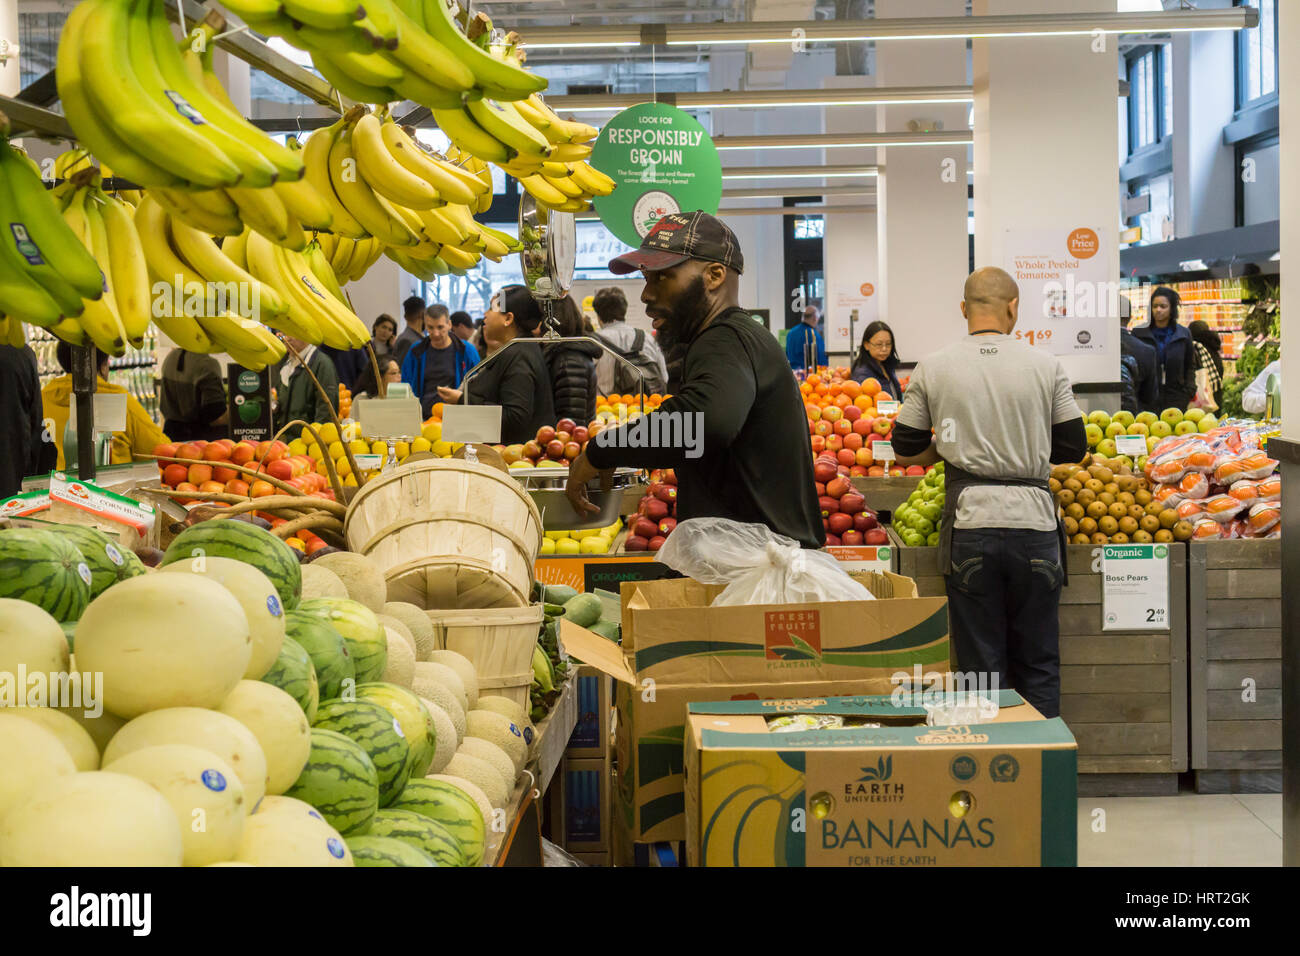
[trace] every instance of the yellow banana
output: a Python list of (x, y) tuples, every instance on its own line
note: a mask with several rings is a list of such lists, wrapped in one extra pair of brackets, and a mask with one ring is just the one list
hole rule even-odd
[(273, 247), (273, 254), (278, 261), (280, 271), (293, 282), (292, 295), (299, 300), (306, 311), (310, 311), (321, 329), (322, 343), (336, 348), (353, 348), (362, 346), (369, 338), (368, 330), (352, 311), (321, 288), (312, 271), (309, 263), (302, 254), (280, 247)]
[(250, 231), (247, 227), (239, 235), (224, 238), (221, 243), (220, 248), (223, 255), (238, 268), (248, 272), (247, 257), (247, 237)]
[(342, 274), (349, 269), (349, 264), (356, 253), (359, 246), (371, 240), (367, 239), (360, 241), (339, 237), (335, 248), (330, 258), (331, 268), (338, 274)]
[(575, 143), (588, 143), (596, 138), (598, 131), (593, 127), (576, 121), (563, 119), (550, 108), (539, 93), (535, 93), (523, 101), (517, 101), (516, 105), (522, 114), (531, 119), (528, 115), (524, 113), (525, 108), (549, 124), (547, 127), (537, 127), (554, 132), (560, 138), (560, 142)]
[(380, 134), (388, 153), (409, 173), (427, 183), (434, 191), (442, 202), (470, 202), (477, 195), (464, 180), (455, 174), (449, 164), (441, 164), (422, 150), (395, 122), (387, 121), (381, 125)]
[[(255, 302), (258, 316), (279, 317), (288, 314), (288, 305), (277, 291), (256, 279), (244, 268), (227, 255), (225, 245), (229, 244), (235, 252), (236, 241), (234, 236), (219, 248), (210, 237), (181, 222), (172, 220), (171, 231), (176, 250), (184, 261), (207, 282), (235, 288), (241, 300)], [(242, 233), (238, 238), (247, 244)]]
[(476, 253), (470, 253), (458, 248), (445, 245), (438, 256), (451, 268), (468, 269), (473, 268), (480, 260), (480, 255)]
[(271, 286), (282, 295), (289, 307), (288, 316), (272, 320), (269, 316), (265, 323), (291, 336), (315, 344), (321, 344), (324, 334), (317, 319), (316, 311), (309, 307), (299, 296), (300, 281), (283, 267), (283, 261), (277, 253), (288, 251), (272, 242), (260, 233), (250, 231), (247, 237), (247, 256), (249, 271), (256, 279)]
[(101, 212), (106, 232), (109, 260), (106, 270), (110, 277), (118, 311), (129, 341), (138, 348), (148, 327), (152, 311), (151, 287), (142, 245), (134, 224), (129, 206), (100, 192), (97, 197), (103, 200)]
[(572, 163), (585, 160), (590, 157), (592, 150), (590, 146), (574, 144), (558, 144), (553, 146), (549, 158), (554, 161), (564, 163)]
[(217, 235), (234, 235), (243, 230), (243, 223), (236, 210), (234, 214), (224, 216), (199, 205), (199, 193), (175, 189), (153, 188), (147, 191), (167, 213), (188, 223), (198, 229)]
[(334, 189), (330, 167), (333, 141), (342, 129), (342, 120), (330, 127), (319, 129), (308, 139), (303, 154), (307, 181), (330, 208), (332, 219), (331, 230), (337, 235), (351, 239), (362, 239), (368, 235), (366, 230), (345, 207)]
[[(136, 210), (134, 221), (151, 277), (174, 288), (175, 274), (170, 262), (174, 256), (167, 241), (168, 216), (151, 191), (145, 194)], [(221, 351), (194, 318), (183, 315), (183, 289), (182, 302), (177, 304), (174, 300), (152, 309), (153, 323), (174, 343), (185, 350), (200, 353), (212, 353)]]
[(335, 193), (351, 215), (363, 226), (367, 233), (379, 237), (387, 244), (399, 246), (413, 245), (418, 240), (384, 198), (376, 194), (361, 176), (351, 145), (351, 130), (345, 126), (334, 139), (330, 151), (329, 170)]
[(559, 189), (551, 182), (540, 175), (533, 175), (518, 180), (526, 191), (540, 202), (552, 207), (562, 204), (571, 197)]
[(238, 208), (239, 217), (247, 226), (261, 233), (275, 243), (286, 244), (290, 239), (289, 214), (283, 202), (279, 200), (273, 189), (254, 189), (232, 188), (226, 190), (226, 195)]
[(543, 176), (542, 178), (551, 186), (569, 198), (581, 198), (585, 195), (583, 189), (569, 177), (551, 177)]
[(359, 118), (352, 130), (352, 144), (360, 174), (375, 192), (394, 203), (411, 208), (432, 208), (442, 202), (440, 194), (430, 182), (406, 168), (390, 151), (382, 134), (381, 122), (376, 114), (370, 113)]
[(605, 196), (611, 194), (615, 187), (614, 181), (604, 173), (596, 169), (584, 161), (570, 165), (572, 177), (584, 191), (586, 196)]
[(82, 328), (99, 349), (116, 357), (124, 354), (127, 344), (127, 334), (118, 313), (110, 276), (105, 266), (108, 261), (107, 233), (102, 219), (94, 205), (88, 189), (82, 189), (64, 212), (64, 219), (101, 266), (105, 285), (104, 294), (97, 300), (84, 300), (85, 309), (79, 319)]

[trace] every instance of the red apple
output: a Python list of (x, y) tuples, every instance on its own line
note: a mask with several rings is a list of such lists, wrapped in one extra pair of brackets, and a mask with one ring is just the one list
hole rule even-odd
[(665, 542), (665, 537), (657, 535), (647, 541), (647, 550), (654, 552), (660, 549)]
[(247, 482), (237, 478), (227, 482), (225, 486), (226, 493), (230, 494), (247, 496), (249, 491), (249, 486)]
[(840, 537), (844, 546), (861, 546), (864, 542), (864, 537), (862, 533), (856, 530), (846, 530)]
[(567, 432), (571, 434), (576, 427), (576, 422), (570, 418), (565, 418), (558, 421), (555, 427), (557, 432), (562, 431)]
[(864, 534), (864, 543), (869, 546), (882, 546), (888, 544), (888, 536), (883, 528), (876, 527), (868, 530)]
[(570, 432), (566, 431), (557, 430), (555, 434), (555, 440), (559, 440), (562, 444), (566, 444), (573, 439)]
[(624, 542), (624, 550), (630, 552), (637, 552), (647, 550), (647, 543), (648, 539), (642, 536), (634, 535), (629, 535)]
[(844, 413), (843, 417), (852, 423), (860, 419), (862, 415), (862, 409), (855, 405), (849, 405), (844, 408)]
[(660, 499), (652, 498), (647, 502), (645, 515), (656, 523), (668, 515), (669, 509), (667, 503)]
[(830, 436), (833, 432), (833, 426), (831, 422), (823, 420), (814, 423), (813, 434), (820, 436)]
[(225, 461), (229, 460), (230, 453), (226, 445), (220, 442), (213, 442), (205, 447), (203, 451), (203, 456), (204, 460), (212, 462)]
[[(852, 485), (850, 480), (842, 476), (837, 476), (826, 484), (826, 495), (831, 498), (838, 499), (852, 490)], [(837, 502), (837, 510), (839, 510)]]
[(197, 488), (205, 482), (212, 480), (212, 466), (205, 464), (189, 465), (188, 472), (188, 482)]
[(853, 422), (853, 432), (863, 436), (873, 433), (874, 419), (866, 417), (862, 417)]
[(867, 477), (867, 467), (860, 464), (856, 464), (850, 468), (850, 475), (853, 477)]
[(887, 434), (891, 431), (893, 423), (891, 419), (881, 417), (876, 419), (873, 425), (873, 430), (878, 434), (883, 435)]
[(664, 518), (659, 522), (658, 529), (659, 534), (665, 537), (669, 535), (675, 528), (677, 523), (675, 518), (670, 516)]
[(848, 466), (852, 466), (856, 464), (856, 452), (847, 448), (842, 448), (837, 454), (837, 464)]
[(670, 468), (665, 471), (663, 480), (666, 484), (677, 485), (678, 483), (677, 478), (675, 474), (675, 470)]
[(570, 461), (574, 460), (582, 453), (582, 447), (578, 442), (570, 440), (563, 447), (563, 456)]
[(884, 476), (885, 472), (884, 467), (879, 465), (873, 465), (867, 468), (868, 477), (877, 477)]
[(168, 464), (164, 469), (162, 476), (163, 483), (174, 488), (188, 480), (188, 471), (190, 466), (182, 464)]
[(901, 477), (905, 476), (905, 469), (901, 467), (892, 467), (888, 469), (888, 475), (891, 477)]
[(631, 529), (632, 534), (648, 539), (659, 533), (659, 523), (644, 516), (636, 519)]
[(850, 476), (849, 466), (843, 465), (842, 464), (837, 466), (837, 474), (841, 476), (848, 477)]
[(202, 460), (203, 456), (203, 448), (196, 443), (192, 442), (188, 442), (177, 446), (175, 454), (178, 459)]
[(833, 453), (838, 454), (843, 448), (843, 437), (837, 434), (827, 435), (827, 451)]
[(252, 460), (256, 452), (256, 444), (250, 442), (244, 441), (237, 444), (232, 450), (230, 459), (233, 464), (245, 465)]
[(678, 490), (676, 485), (662, 484), (657, 492), (655, 493), (655, 497), (664, 502), (671, 504), (677, 499)]
[(240, 474), (233, 469), (227, 467), (217, 466), (213, 468), (213, 480), (225, 484), (233, 480)]
[(556, 438), (556, 429), (550, 426), (543, 426), (537, 431), (536, 440), (539, 445), (543, 447)]
[(840, 499), (841, 510), (849, 514), (855, 514), (861, 512), (865, 507), (865, 499), (863, 495), (855, 490), (851, 490), (843, 495)]
[(874, 462), (874, 456), (872, 451), (868, 446), (855, 450), (855, 464), (868, 467)]
[(272, 477), (284, 481), (288, 481), (294, 477), (292, 466), (289, 462), (281, 459), (270, 462), (267, 466), (266, 471)]
[(877, 516), (869, 512), (863, 511), (853, 516), (853, 526), (856, 531), (862, 532), (866, 532), (879, 527)]
[(161, 470), (174, 462), (167, 460), (177, 455), (178, 444), (173, 443), (171, 444), (159, 444), (154, 447), (152, 454), (160, 457), (158, 461), (158, 466)]
[(523, 445), (523, 457), (535, 460), (543, 455), (541, 444), (535, 440), (530, 440)]
[(547, 456), (553, 459), (559, 459), (563, 457), (564, 449), (564, 442), (557, 439), (552, 439), (546, 445), (546, 452)]
[(841, 535), (845, 532), (851, 530), (853, 525), (853, 520), (850, 515), (842, 513), (834, 513), (829, 515), (827, 519), (829, 531), (834, 534)]
[(825, 438), (822, 436), (813, 435), (810, 439), (811, 450), (815, 455), (825, 450)]
[(571, 430), (572, 440), (584, 446), (591, 436), (589, 429), (585, 426), (577, 426)]
[(923, 476), (926, 472), (924, 467), (917, 465), (907, 466), (905, 473), (908, 476), (912, 476), (916, 477)]

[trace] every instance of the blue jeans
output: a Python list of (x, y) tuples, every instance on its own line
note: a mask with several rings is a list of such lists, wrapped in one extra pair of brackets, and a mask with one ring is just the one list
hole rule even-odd
[(952, 567), (945, 579), (949, 606), (950, 630), (959, 670), (968, 674), (998, 674), (999, 687), (1014, 689), (1046, 717), (1059, 717), (1060, 699), (1058, 606), (1064, 573), (1057, 532), (1016, 529), (954, 529), (952, 539)]

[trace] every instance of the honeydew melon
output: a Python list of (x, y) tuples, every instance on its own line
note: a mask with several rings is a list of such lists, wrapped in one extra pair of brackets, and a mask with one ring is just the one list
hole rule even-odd
[(247, 818), (235, 860), (258, 866), (289, 867), (350, 867), (354, 865), (351, 854), (342, 836), (324, 821), (306, 816), (300, 817), (283, 814), (265, 814), (259, 813)]
[(7, 709), (0, 712), (0, 785), (0, 817), (27, 798), (30, 792), (52, 778), (71, 775), (77, 772), (76, 764), (55, 733), (38, 723), (12, 716)]
[(235, 719), (248, 729), (257, 740), (266, 759), (267, 770), (266, 793), (274, 795), (282, 794), (292, 786), (308, 760), (311, 748), (310, 725), (303, 710), (289, 694), (275, 686), (257, 680), (245, 680), (240, 682), (217, 710)]
[(27, 601), (0, 597), (0, 707), (15, 706), (26, 701), (27, 687), (19, 683), (19, 673), (48, 675), (67, 673), (70, 663), (69, 646), (59, 621), (41, 607)]
[(52, 732), (72, 758), (78, 772), (98, 770), (100, 765), (100, 751), (90, 733), (71, 716), (47, 707), (16, 707), (7, 709), (3, 713), (36, 723)]
[(285, 611), (273, 582), (259, 569), (242, 561), (227, 557), (207, 557), (200, 561), (186, 561), (173, 563), (159, 569), (165, 573), (200, 575), (223, 586), (238, 601), (246, 616), (252, 643), (252, 650), (243, 675), (245, 679), (258, 680), (268, 672), (278, 657), (285, 634)]
[(332, 572), (341, 580), (347, 592), (346, 596), (377, 613), (382, 612), (387, 599), (387, 586), (383, 575), (371, 560), (364, 556), (353, 552), (341, 551), (318, 555), (311, 563)]

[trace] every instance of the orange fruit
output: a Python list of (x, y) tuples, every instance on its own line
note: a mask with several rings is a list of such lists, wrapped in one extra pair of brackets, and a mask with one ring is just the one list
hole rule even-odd
[(873, 407), (873, 403), (871, 397), (865, 394), (859, 394), (853, 401), (854, 405), (863, 410), (864, 415), (868, 413)]
[(881, 387), (878, 381), (873, 378), (867, 378), (862, 384), (862, 390), (864, 394), (873, 397), (881, 392)]
[(842, 391), (851, 399), (856, 399), (861, 393), (861, 386), (856, 382), (852, 380), (846, 380), (842, 386)]
[(835, 396), (834, 402), (838, 407), (843, 408), (851, 404), (853, 402), (848, 395), (842, 393)]
[(806, 377), (806, 382), (810, 385), (815, 387), (821, 384), (821, 379), (819, 375), (815, 374), (811, 374)]
[(837, 380), (833, 380), (829, 388), (829, 393), (832, 397), (836, 397), (840, 395), (843, 388)]

